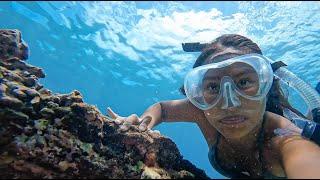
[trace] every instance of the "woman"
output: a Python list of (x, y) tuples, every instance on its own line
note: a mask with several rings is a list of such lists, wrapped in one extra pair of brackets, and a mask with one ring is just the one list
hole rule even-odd
[[(203, 49), (201, 54), (196, 61), (191, 72), (187, 75), (184, 87), (180, 91), (189, 98), (184, 99), (159, 102), (151, 106), (139, 117), (135, 114), (125, 117), (121, 117), (108, 108), (109, 113), (116, 123), (121, 124), (121, 129), (125, 131), (132, 125), (138, 125), (142, 131), (152, 128), (162, 122), (173, 122), (184, 121), (197, 123), (205, 137), (210, 150), (209, 157), (212, 166), (224, 176), (232, 178), (320, 178), (320, 148), (314, 143), (303, 138), (298, 134), (302, 131), (289, 120), (283, 117), (284, 107), (300, 115), (298, 111), (292, 108), (282, 93), (278, 81), (267, 73), (271, 71), (264, 65), (265, 61), (260, 48), (248, 38), (233, 34), (227, 34), (218, 38)], [(286, 129), (292, 129), (294, 133), (284, 136), (278, 136), (273, 132), (277, 129)]]

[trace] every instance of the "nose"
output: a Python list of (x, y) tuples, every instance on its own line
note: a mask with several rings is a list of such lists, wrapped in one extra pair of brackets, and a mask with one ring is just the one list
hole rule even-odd
[(222, 96), (223, 100), (222, 109), (227, 109), (237, 107), (241, 105), (241, 103), (237, 95), (233, 89), (232, 86), (231, 82), (226, 82), (223, 87), (223, 92)]

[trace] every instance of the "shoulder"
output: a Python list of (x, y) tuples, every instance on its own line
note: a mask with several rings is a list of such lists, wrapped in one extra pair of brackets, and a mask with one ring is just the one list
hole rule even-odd
[(293, 131), (291, 132), (299, 132), (300, 130), (295, 124), (288, 119), (280, 115), (270, 112), (266, 111), (265, 113), (265, 117), (266, 125), (265, 130), (267, 137), (271, 138), (275, 136), (275, 135), (274, 131), (277, 129), (289, 129)]
[(270, 126), (268, 127), (280, 128), (284, 127), (292, 122), (288, 119), (280, 115), (267, 111), (265, 113), (265, 117), (268, 125)]
[[(298, 146), (306, 141), (300, 134), (301, 133), (301, 129), (299, 128), (293, 123), (288, 119), (282, 116), (270, 112), (266, 112), (266, 127), (265, 131), (267, 138), (268, 143), (272, 146), (272, 149), (276, 150), (280, 153), (286, 143), (291, 142), (297, 142), (299, 143), (294, 143)], [(285, 130), (284, 134), (280, 135), (275, 133), (275, 129), (276, 131), (278, 129)]]

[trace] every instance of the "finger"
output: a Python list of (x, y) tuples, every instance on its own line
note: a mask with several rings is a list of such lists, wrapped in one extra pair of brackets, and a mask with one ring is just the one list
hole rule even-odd
[(109, 106), (107, 109), (107, 110), (111, 117), (115, 119), (118, 117), (120, 116), (114, 112), (113, 111)]
[(160, 135), (161, 134), (159, 130), (153, 130), (153, 132), (159, 134)]
[(135, 114), (130, 115), (127, 119), (126, 117), (126, 119), (123, 123), (123, 125), (119, 128), (124, 131), (125, 131), (129, 129), (132, 124), (138, 124), (139, 122), (139, 117)]
[(119, 125), (120, 124), (122, 124), (125, 120), (125, 118), (123, 117), (118, 117), (114, 120), (115, 122), (115, 123)]
[(142, 121), (139, 126), (139, 130), (144, 131), (145, 131), (150, 123), (152, 118), (149, 116), (147, 116), (143, 118)]
[(135, 125), (139, 124), (140, 120), (138, 116), (135, 114), (130, 115), (128, 118), (127, 117), (123, 124), (126, 125), (130, 125), (128, 126)]
[(148, 132), (156, 134), (160, 134), (159, 135), (161, 134), (159, 130), (156, 130), (148, 129)]

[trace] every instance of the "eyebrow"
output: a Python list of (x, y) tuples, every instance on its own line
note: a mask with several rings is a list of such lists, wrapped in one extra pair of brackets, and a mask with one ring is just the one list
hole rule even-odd
[(241, 76), (245, 74), (250, 74), (254, 73), (257, 74), (257, 72), (251, 68), (244, 68), (241, 72), (237, 72), (231, 75), (236, 76)]
[[(234, 76), (241, 76), (245, 74), (251, 74), (253, 73), (258, 74), (255, 72), (256, 71), (250, 68), (243, 68), (243, 70), (239, 72), (237, 72), (231, 75)], [(206, 76), (202, 79), (205, 80), (212, 80), (216, 79), (217, 80), (221, 79), (221, 76), (217, 75), (212, 76), (208, 75), (210, 76)]]
[(222, 79), (218, 76), (206, 76), (206, 78), (205, 76), (203, 80), (206, 81), (204, 80), (209, 80), (216, 79), (217, 80)]

